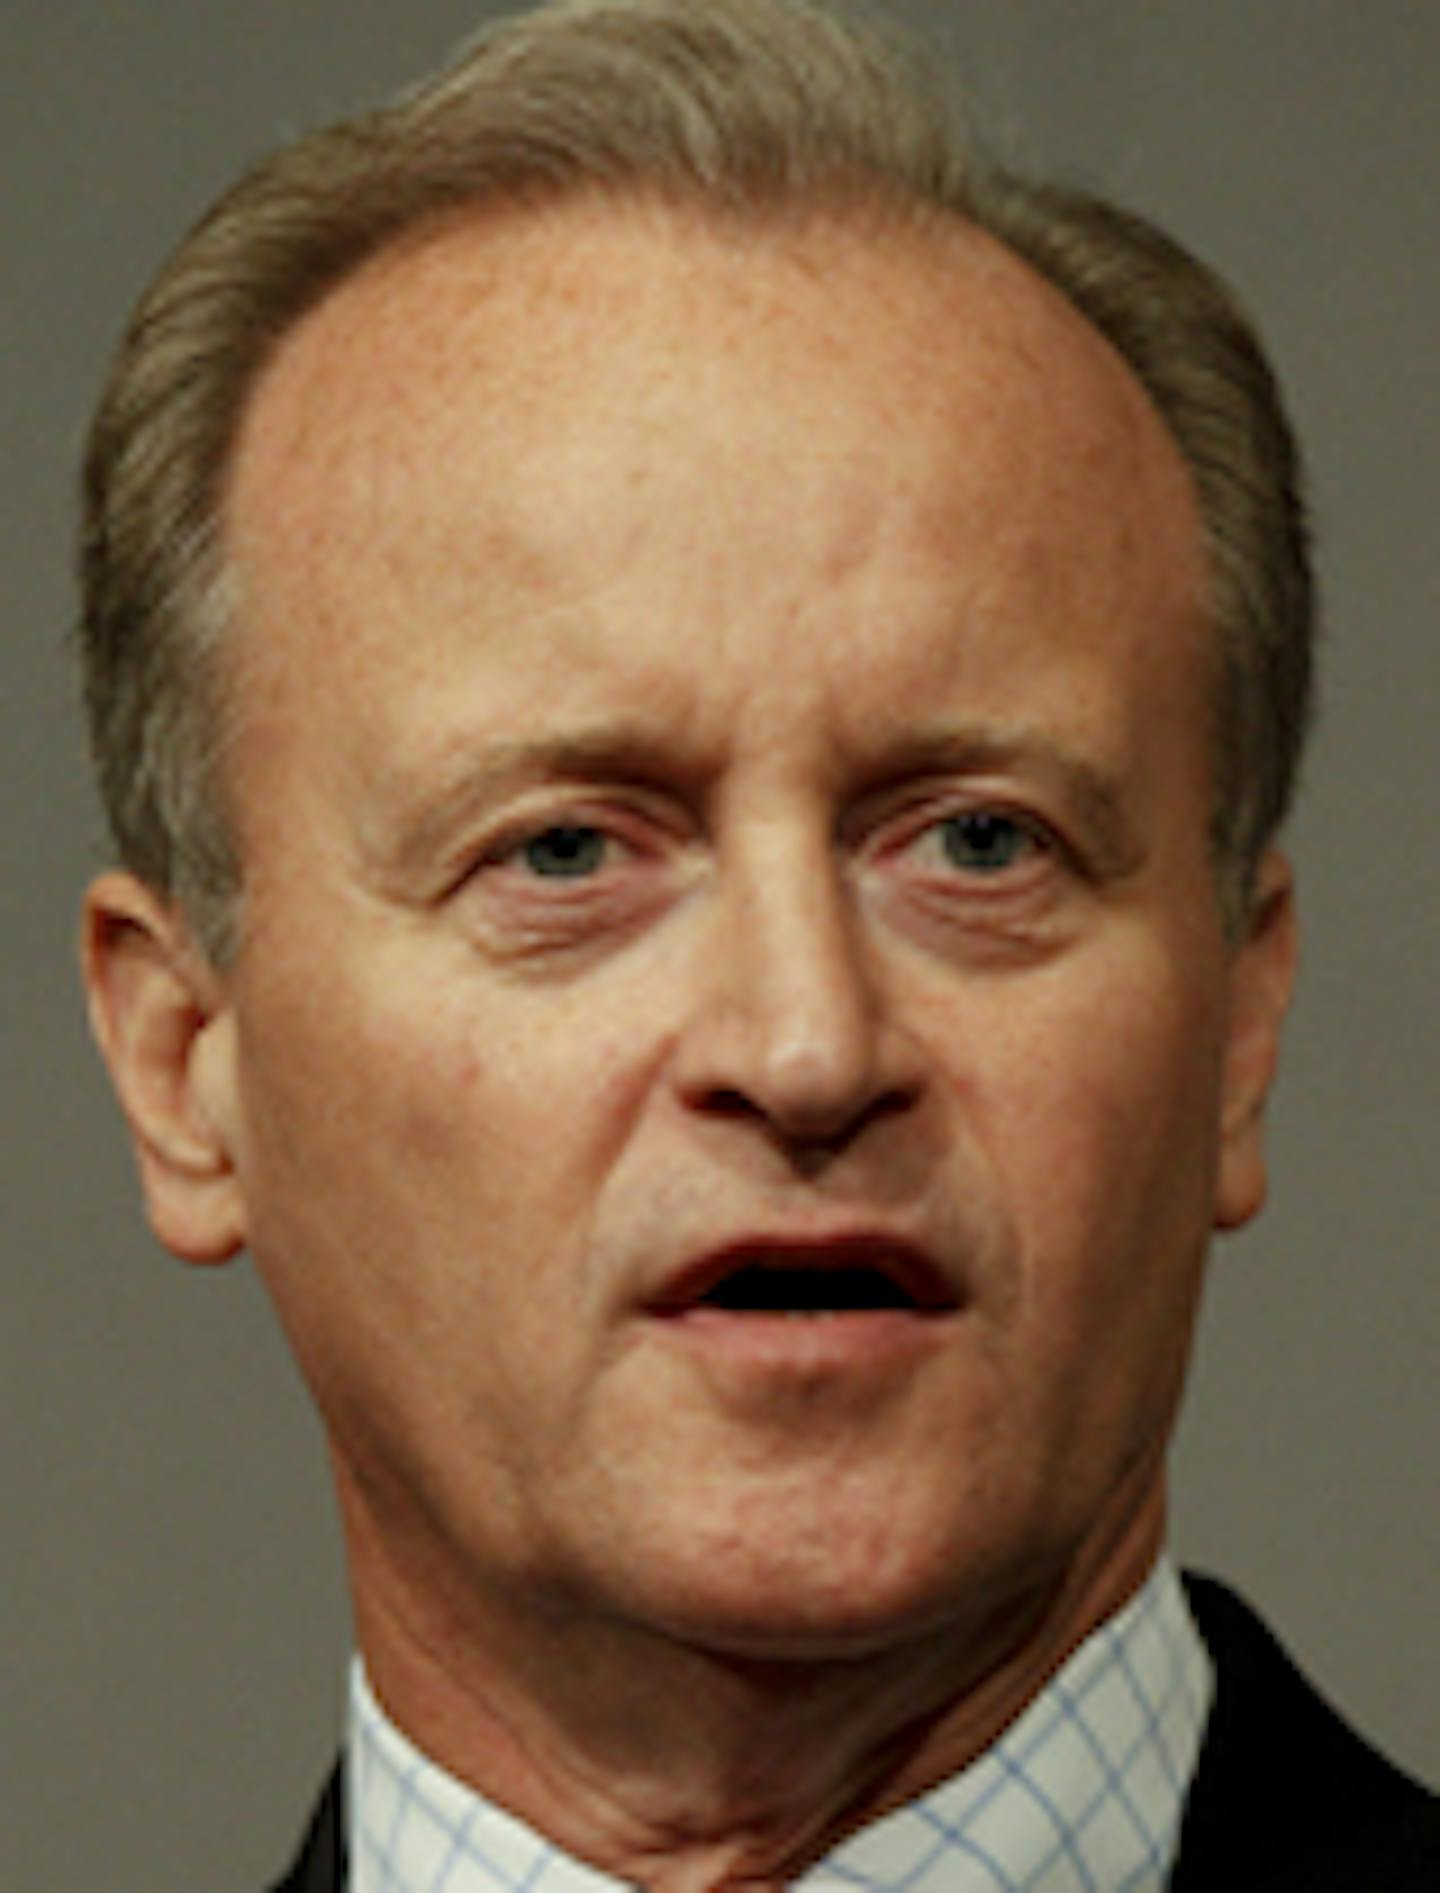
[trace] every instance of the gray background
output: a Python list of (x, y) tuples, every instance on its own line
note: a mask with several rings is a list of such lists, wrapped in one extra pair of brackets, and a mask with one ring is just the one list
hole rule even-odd
[[(3, 1001), (5, 1579), (4, 1776), (16, 1798), (0, 1820), (0, 1883), (21, 1893), (255, 1889), (278, 1867), (332, 1747), (348, 1629), (321, 1442), (247, 1268), (187, 1272), (160, 1255), (143, 1229), (120, 1126), (83, 1033), (71, 962), (76, 892), (103, 854), (65, 658), (73, 459), (108, 348), (126, 306), (161, 253), (240, 163), (279, 136), (406, 80), (482, 17), (466, 0), (7, 0), (0, 57), (0, 439)], [(1331, 631), (1326, 712), (1296, 839), (1311, 937), (1278, 1118), (1275, 1202), (1259, 1230), (1218, 1251), (1211, 1309), (1179, 1452), (1178, 1544), (1186, 1557), (1238, 1580), (1357, 1721), (1416, 1771), (1440, 1781), (1439, 1301), (1434, 1239), (1440, 1061), (1431, 999), (1440, 917), (1440, 774), (1436, 761), (1440, 283), (1440, 6), (1420, 0), (898, 0), (888, 11), (921, 32), (1010, 149), (1107, 187), (1168, 222), (1233, 276), (1269, 333), (1311, 454)]]

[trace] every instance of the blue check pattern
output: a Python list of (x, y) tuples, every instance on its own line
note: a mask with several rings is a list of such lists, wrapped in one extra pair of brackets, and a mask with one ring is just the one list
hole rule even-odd
[[(1213, 1674), (1172, 1566), (1162, 1561), (1144, 1589), (1084, 1643), (989, 1752), (936, 1790), (852, 1835), (793, 1884), (810, 1893), (1163, 1893), (1213, 1693)], [(358, 1661), (352, 1671), (348, 1782), (353, 1893), (620, 1893), (622, 1883), (573, 1859), (424, 1758), (380, 1711)]]

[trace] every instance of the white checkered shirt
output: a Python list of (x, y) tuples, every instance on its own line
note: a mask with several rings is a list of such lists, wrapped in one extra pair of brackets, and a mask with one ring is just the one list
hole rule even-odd
[[(1086, 1641), (994, 1746), (955, 1778), (852, 1835), (793, 1883), (806, 1893), (1161, 1893), (1176, 1849), (1180, 1819), (1213, 1693), (1213, 1674), (1172, 1566), (1163, 1560), (1141, 1593)], [(352, 1888), (359, 1893), (621, 1893), (622, 1883), (574, 1860), (423, 1757), (380, 1711), (357, 1660), (352, 1672), (348, 1791)]]

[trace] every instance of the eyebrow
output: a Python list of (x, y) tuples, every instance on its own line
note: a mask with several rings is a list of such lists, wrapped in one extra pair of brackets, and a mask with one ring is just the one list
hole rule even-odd
[(1022, 771), (1046, 783), (1074, 812), (1108, 872), (1119, 875), (1133, 870), (1145, 853), (1121, 782), (1114, 774), (1039, 726), (990, 723), (947, 724), (908, 733), (884, 749), (883, 784), (930, 775), (972, 776), (977, 774)]
[[(683, 753), (672, 730), (659, 732), (646, 720), (623, 718), (551, 734), (490, 738), (477, 750), (468, 749), (411, 798), (388, 839), (386, 858), (403, 871), (422, 866), (444, 850), (448, 839), (476, 814), (522, 789), (549, 783), (624, 783), (674, 791), (678, 785), (696, 792), (720, 770), (719, 757)], [(1016, 725), (946, 723), (927, 730), (909, 730), (892, 739), (875, 738), (869, 764), (859, 769), (861, 802), (907, 780), (925, 777), (1023, 771), (1044, 781), (1074, 813), (1110, 874), (1128, 873), (1144, 855), (1121, 785), (1109, 772), (1042, 729)]]
[(419, 867), (444, 849), (447, 839), (476, 814), (524, 788), (555, 782), (618, 782), (675, 786), (677, 778), (704, 778), (704, 768), (679, 762), (674, 744), (637, 721), (619, 720), (547, 735), (490, 738), (461, 754), (452, 766), (437, 767), (434, 779), (405, 794), (405, 807), (387, 838), (386, 859), (403, 870)]

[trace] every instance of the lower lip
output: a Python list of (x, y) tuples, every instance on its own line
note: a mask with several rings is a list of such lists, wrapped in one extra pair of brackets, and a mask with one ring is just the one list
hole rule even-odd
[(955, 1319), (954, 1313), (925, 1313), (892, 1309), (794, 1314), (778, 1313), (742, 1313), (701, 1305), (655, 1318), (655, 1324), (667, 1338), (716, 1363), (762, 1375), (810, 1379), (905, 1367), (939, 1346)]

